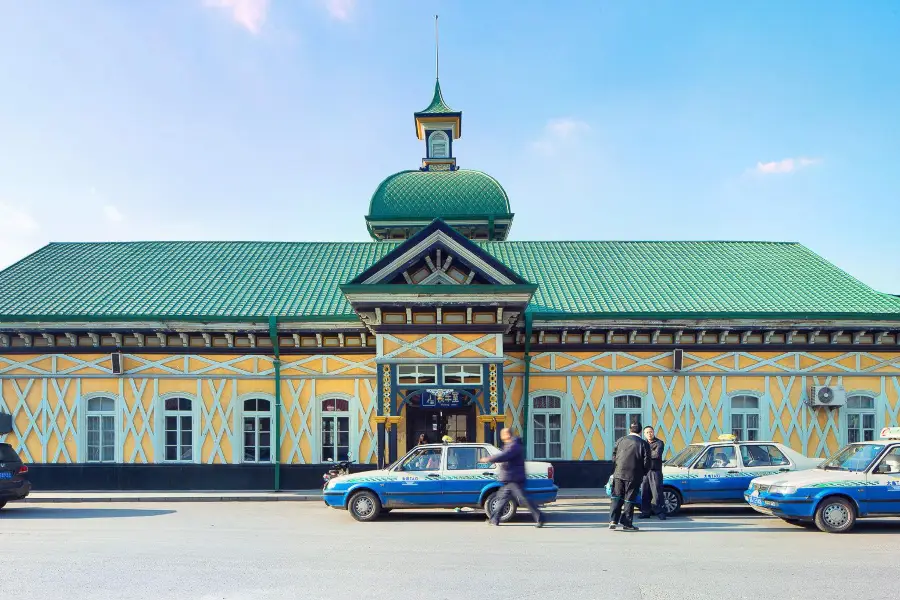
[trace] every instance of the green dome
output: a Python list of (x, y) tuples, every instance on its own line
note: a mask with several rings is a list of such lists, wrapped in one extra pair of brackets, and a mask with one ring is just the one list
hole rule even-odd
[(510, 219), (511, 212), (507, 194), (496, 179), (480, 171), (460, 169), (453, 171), (403, 171), (390, 176), (379, 185), (372, 197), (367, 220), (372, 221), (427, 219), (459, 220), (469, 218), (487, 218)]

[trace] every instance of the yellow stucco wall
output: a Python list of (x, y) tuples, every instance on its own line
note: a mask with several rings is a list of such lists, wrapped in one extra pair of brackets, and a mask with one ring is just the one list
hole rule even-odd
[[(672, 352), (546, 352), (533, 355), (528, 395), (556, 394), (564, 400), (564, 438), (572, 459), (608, 459), (611, 455), (613, 398), (626, 393), (642, 397), (643, 423), (655, 425), (673, 453), (689, 443), (713, 439), (731, 431), (730, 397), (746, 393), (760, 398), (760, 436), (786, 444), (810, 456), (828, 456), (846, 443), (846, 409), (809, 408), (805, 403), (808, 385), (843, 385), (848, 395), (861, 394), (874, 398), (877, 428), (900, 425), (900, 352), (753, 352), (686, 352), (682, 371), (672, 372)], [(522, 354), (509, 354), (505, 361), (506, 424), (520, 430), (524, 412), (524, 366)]]
[[(163, 459), (155, 454), (161, 447), (162, 405), (166, 397), (179, 396), (193, 400), (198, 438), (196, 462), (211, 464), (241, 462), (241, 414), (244, 399), (255, 398), (275, 400), (274, 367), (271, 357), (232, 355), (185, 356), (125, 355), (126, 377), (112, 375), (109, 354), (86, 355), (30, 355), (0, 356), (0, 409), (14, 414), (15, 432), (5, 437), (28, 462), (74, 463), (85, 460), (79, 453), (86, 401), (97, 394), (117, 400), (117, 443), (121, 448), (119, 460), (126, 463), (153, 463)], [(320, 461), (317, 444), (321, 401), (334, 396), (350, 400), (351, 442), (354, 459), (366, 462), (375, 462), (375, 401), (374, 358), (370, 356), (330, 356), (285, 357), (282, 362), (282, 462), (288, 465)]]
[[(563, 398), (565, 459), (606, 460), (611, 453), (613, 397), (626, 393), (641, 396), (644, 422), (654, 424), (673, 452), (690, 442), (712, 439), (730, 431), (730, 397), (743, 392), (760, 398), (761, 436), (785, 443), (810, 456), (827, 456), (846, 441), (846, 410), (811, 409), (804, 404), (808, 386), (815, 384), (843, 385), (848, 394), (860, 393), (874, 397), (878, 427), (900, 425), (900, 352), (686, 352), (683, 371), (673, 373), (670, 352), (617, 352), (538, 352), (532, 356), (529, 395), (553, 393)], [(83, 420), (86, 401), (97, 394), (117, 400), (117, 460), (127, 463), (160, 462), (162, 404), (167, 396), (181, 395), (194, 401), (198, 451), (194, 461), (211, 464), (242, 462), (241, 415), (243, 400), (253, 397), (274, 399), (274, 367), (271, 357), (238, 355), (125, 355), (126, 376), (112, 375), (109, 354), (0, 355), (0, 409), (14, 414), (15, 432), (5, 437), (29, 463), (72, 463), (84, 461)], [(350, 400), (351, 443), (354, 460), (376, 462), (376, 376), (374, 355), (285, 356), (282, 365), (282, 462), (288, 464), (319, 463), (320, 409), (323, 398), (338, 397)], [(402, 339), (406, 346), (392, 347), (391, 352), (429, 360), (499, 360), (495, 337), (474, 335), (466, 339), (447, 337), (438, 344), (436, 340)], [(524, 366), (522, 354), (504, 355), (505, 422), (521, 431), (524, 414)], [(398, 448), (406, 448), (406, 420), (398, 425)], [(480, 423), (475, 427), (479, 441), (484, 435)]]

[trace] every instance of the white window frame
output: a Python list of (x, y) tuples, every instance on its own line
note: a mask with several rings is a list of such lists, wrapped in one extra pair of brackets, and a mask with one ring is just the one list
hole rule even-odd
[[(876, 440), (879, 430), (879, 416), (877, 396), (868, 392), (854, 391), (847, 393), (846, 398), (847, 402), (842, 430), (845, 443), (850, 443), (850, 415), (858, 415), (860, 418), (860, 430), (861, 436), (865, 428), (863, 426), (863, 415), (871, 415), (873, 419), (872, 440)], [(869, 408), (851, 408), (849, 405), (851, 398), (863, 398), (871, 401), (873, 407)], [(864, 441), (864, 436), (859, 441)]]
[[(78, 418), (81, 435), (77, 436), (78, 442), (76, 453), (78, 462), (94, 464), (110, 464), (122, 462), (121, 433), (122, 423), (120, 399), (118, 395), (105, 392), (93, 392), (80, 397), (81, 410)], [(88, 461), (88, 417), (94, 415), (114, 416), (114, 459), (110, 461)], [(114, 406), (113, 411), (88, 411), (90, 400), (99, 399), (113, 399)]]
[[(630, 433), (630, 427), (632, 419), (628, 418), (636, 415), (640, 416), (641, 427), (644, 427), (650, 424), (646, 418), (648, 404), (644, 393), (638, 391), (628, 390), (614, 392), (611, 396), (609, 407), (610, 421), (609, 429), (611, 442), (608, 449), (608, 453), (611, 458), (612, 450), (618, 438), (616, 438), (615, 416), (625, 414), (626, 418), (625, 436)], [(637, 397), (640, 401), (640, 408), (616, 408), (616, 400), (625, 397)]]
[[(418, 364), (401, 364), (397, 365), (397, 381), (399, 386), (408, 386), (437, 385), (438, 380), (437, 371), (437, 364), (432, 364), (420, 363)], [(415, 379), (415, 383), (403, 383), (399, 380), (404, 377)], [(411, 370), (406, 375), (401, 374), (401, 370)]]
[[(734, 434), (733, 415), (742, 415), (742, 434), (738, 436), (738, 441), (745, 442), (759, 442), (765, 439), (764, 430), (764, 422), (762, 409), (763, 401), (763, 396), (759, 393), (748, 391), (734, 392), (729, 397), (729, 405), (727, 428), (727, 433)], [(748, 435), (744, 435), (748, 431), (747, 422), (747, 415), (753, 415), (757, 416), (756, 438), (751, 440)], [(756, 400), (756, 408), (734, 408), (734, 400), (740, 398), (752, 398)]]
[[(202, 445), (199, 439), (199, 404), (202, 400), (197, 398), (194, 394), (179, 392), (174, 392), (159, 396), (158, 407), (157, 446), (154, 451), (156, 462), (172, 464), (196, 464), (201, 462), (200, 451)], [(191, 416), (191, 425), (192, 457), (189, 461), (184, 459), (166, 460), (166, 416)], [(182, 398), (191, 401), (191, 410), (166, 410), (165, 401), (174, 398)], [(181, 432), (179, 419), (179, 432)]]
[[(436, 130), (429, 135), (429, 158), (437, 158), (441, 159), (450, 157), (450, 143), (449, 138), (444, 131)], [(441, 144), (443, 148), (443, 152), (439, 155), (436, 151), (436, 145)]]
[[(569, 446), (567, 418), (567, 395), (557, 390), (533, 391), (529, 396), (529, 416), (527, 426), (527, 441), (526, 456), (531, 460), (566, 460), (570, 458), (571, 450)], [(534, 445), (535, 436), (534, 415), (560, 415), (560, 435), (561, 455), (557, 457), (547, 457), (535, 458)], [(551, 397), (559, 399), (561, 408), (545, 408), (535, 409), (534, 400), (540, 397)], [(544, 446), (549, 450), (549, 440)]]
[[(444, 385), (481, 385), (483, 381), (483, 364), (446, 364), (442, 366), (442, 381)], [(448, 371), (455, 371), (455, 373), (449, 373), (451, 376), (460, 377), (461, 381), (457, 383), (447, 383)], [(475, 372), (466, 372), (467, 369)]]
[[(273, 464), (276, 450), (275, 443), (275, 402), (274, 397), (268, 394), (254, 393), (239, 396), (240, 415), (237, 430), (240, 437), (238, 462), (248, 464)], [(256, 419), (257, 428), (255, 432), (257, 442), (256, 447), (258, 456), (258, 441), (259, 437), (258, 418), (263, 418), (268, 417), (270, 426), (270, 439), (269, 443), (270, 457), (268, 461), (264, 460), (246, 460), (246, 455), (244, 423), (245, 418), (252, 418)], [(245, 410), (245, 403), (251, 400), (261, 400), (269, 402), (269, 411)]]
[[(354, 461), (358, 460), (356, 453), (358, 448), (357, 433), (355, 425), (357, 416), (356, 411), (358, 400), (351, 396), (339, 393), (331, 393), (318, 396), (315, 401), (316, 419), (316, 433), (315, 437), (316, 443), (315, 453), (319, 463), (334, 463), (337, 459), (326, 461), (323, 452), (323, 423), (325, 418), (333, 418), (344, 417), (348, 418), (348, 437), (349, 445), (348, 450), (349, 460)], [(322, 404), (328, 400), (342, 400), (348, 402), (348, 411), (322, 411)]]

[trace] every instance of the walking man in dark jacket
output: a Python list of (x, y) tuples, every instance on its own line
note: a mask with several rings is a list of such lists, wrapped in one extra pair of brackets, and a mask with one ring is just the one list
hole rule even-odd
[(526, 482), (525, 457), (524, 449), (520, 438), (513, 436), (510, 428), (503, 428), (500, 433), (501, 439), (504, 443), (503, 451), (499, 454), (484, 458), (483, 462), (498, 464), (497, 477), (503, 484), (497, 495), (496, 508), (494, 514), (490, 513), (491, 506), (485, 506), (489, 525), (498, 526), (501, 516), (510, 496), (514, 497), (519, 506), (525, 507), (531, 514), (534, 519), (536, 527), (542, 527), (544, 523), (543, 515), (536, 506), (532, 504), (525, 494), (524, 489)]
[(630, 425), (630, 433), (617, 441), (613, 453), (613, 460), (615, 464), (612, 489), (610, 520), (609, 529), (616, 529), (617, 524), (621, 523), (624, 531), (636, 531), (639, 529), (633, 525), (633, 515), (638, 487), (642, 482), (644, 474), (651, 470), (651, 455), (650, 448), (647, 442), (640, 437), (641, 427), (640, 423), (635, 422)]
[(665, 450), (665, 443), (655, 436), (655, 432), (651, 426), (646, 426), (644, 430), (644, 436), (650, 448), (651, 462), (651, 468), (644, 476), (641, 488), (641, 511), (639, 518), (649, 518), (655, 513), (661, 521), (666, 519), (666, 511), (662, 499), (663, 488), (662, 483), (662, 460)]

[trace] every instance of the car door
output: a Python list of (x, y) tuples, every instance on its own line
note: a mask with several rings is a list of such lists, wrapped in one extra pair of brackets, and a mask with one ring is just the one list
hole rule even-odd
[(442, 476), (444, 447), (421, 447), (409, 454), (394, 470), (392, 479), (384, 484), (385, 503), (387, 508), (402, 507), (434, 507), (442, 504), (443, 483)]
[(895, 445), (890, 448), (875, 465), (867, 475), (866, 498), (865, 497), (866, 512), (870, 514), (881, 514), (900, 515), (900, 445)]
[(751, 480), (758, 477), (790, 471), (795, 467), (784, 453), (774, 444), (758, 443), (754, 444), (740, 444), (742, 467), (739, 477), (743, 486), (742, 491), (748, 488)]
[(740, 487), (740, 469), (739, 458), (735, 445), (730, 444), (709, 447), (696, 463), (692, 466), (688, 480), (688, 493), (685, 502), (717, 502), (731, 500), (741, 496), (747, 486)]
[(446, 470), (444, 476), (444, 501), (449, 506), (477, 506), (484, 487), (495, 480), (495, 465), (481, 462), (489, 453), (484, 446), (450, 446), (447, 450)]

